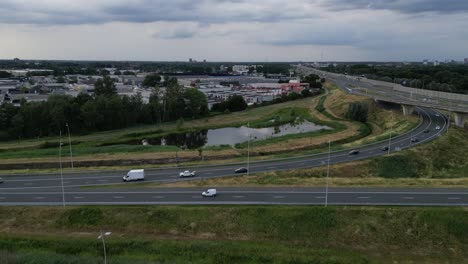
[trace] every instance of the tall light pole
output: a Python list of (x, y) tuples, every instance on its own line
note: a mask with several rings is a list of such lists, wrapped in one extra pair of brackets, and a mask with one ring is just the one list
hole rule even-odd
[(66, 125), (68, 133), (69, 146), (70, 154), (71, 169), (75, 168), (74, 167), (73, 164), (73, 160), (72, 149), (71, 140), (70, 131), (68, 123), (66, 123)]
[(391, 112), (392, 116), (391, 128), (390, 132), (389, 141), (388, 150), (388, 154), (390, 154), (391, 148), (391, 142), (393, 130), (393, 125), (394, 119), (393, 112)]
[(99, 234), (98, 239), (101, 239), (102, 240), (103, 248), (104, 260), (104, 264), (108, 264), (107, 263), (106, 251), (105, 238), (103, 237), (111, 235), (111, 232), (107, 232), (103, 233), (101, 229), (100, 232), (100, 236)]
[(61, 179), (62, 197), (62, 202), (64, 208), (65, 206), (65, 196), (64, 187), (63, 176), (62, 159), (62, 138), (61, 129), (59, 132), (60, 141), (59, 139), (59, 154), (60, 172)]
[(251, 138), (250, 131), (250, 125), (248, 122), (248, 147), (247, 164), (247, 176), (249, 176), (250, 170), (250, 136)]
[(449, 111), (448, 117), (447, 130), (448, 133), (450, 125), (451, 111)]
[(327, 171), (326, 186), (326, 190), (325, 203), (325, 207), (327, 207), (328, 203), (328, 193), (329, 179), (330, 163), (331, 146), (331, 142), (330, 139), (328, 143), (329, 143), (328, 160)]

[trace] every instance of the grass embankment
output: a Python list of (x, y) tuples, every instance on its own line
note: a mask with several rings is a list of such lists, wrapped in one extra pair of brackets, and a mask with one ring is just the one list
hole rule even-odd
[(0, 219), (3, 224), (0, 233), (0, 259), (7, 263), (96, 263), (102, 260), (102, 244), (96, 237), (100, 230), (113, 232), (106, 240), (109, 263), (247, 263), (442, 263), (464, 263), (468, 257), (468, 212), (462, 208), (445, 208), (335, 207), (237, 206), (232, 207), (216, 206), (212, 207), (192, 206), (147, 206), (129, 207), (117, 206), (113, 207), (69, 207), (65, 208), (33, 207), (0, 207)]

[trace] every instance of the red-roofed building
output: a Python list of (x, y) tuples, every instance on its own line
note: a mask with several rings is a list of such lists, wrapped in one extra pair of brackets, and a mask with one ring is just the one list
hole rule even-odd
[(297, 93), (301, 93), (304, 89), (309, 89), (310, 85), (309, 83), (286, 83), (281, 85), (282, 93), (283, 94), (287, 94), (293, 92)]

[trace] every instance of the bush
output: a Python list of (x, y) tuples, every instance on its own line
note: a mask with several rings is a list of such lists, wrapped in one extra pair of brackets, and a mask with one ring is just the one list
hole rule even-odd
[(357, 121), (365, 123), (368, 119), (368, 105), (364, 103), (358, 102), (354, 102), (356, 103), (351, 103), (349, 106), (348, 111), (346, 114), (346, 118), (350, 119), (351, 120)]
[(103, 215), (101, 209), (92, 207), (83, 207), (81, 208), (73, 209), (65, 212), (62, 216), (58, 221), (58, 225), (73, 226), (81, 227), (90, 226), (95, 226), (102, 221)]
[(417, 166), (415, 166), (415, 160), (408, 155), (395, 155), (393, 156), (388, 156), (379, 158), (378, 157), (374, 163), (374, 167), (376, 170), (378, 175), (382, 177), (389, 178), (412, 177), (417, 177), (418, 173)]

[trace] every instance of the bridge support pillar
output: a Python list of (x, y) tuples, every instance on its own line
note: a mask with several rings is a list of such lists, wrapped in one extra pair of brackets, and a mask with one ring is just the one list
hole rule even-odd
[(454, 112), (454, 117), (455, 125), (459, 127), (464, 127), (464, 123), (466, 117), (467, 119), (468, 115), (466, 113)]
[(406, 105), (402, 104), (403, 114), (406, 116), (410, 115), (414, 112), (415, 106), (410, 105)]

